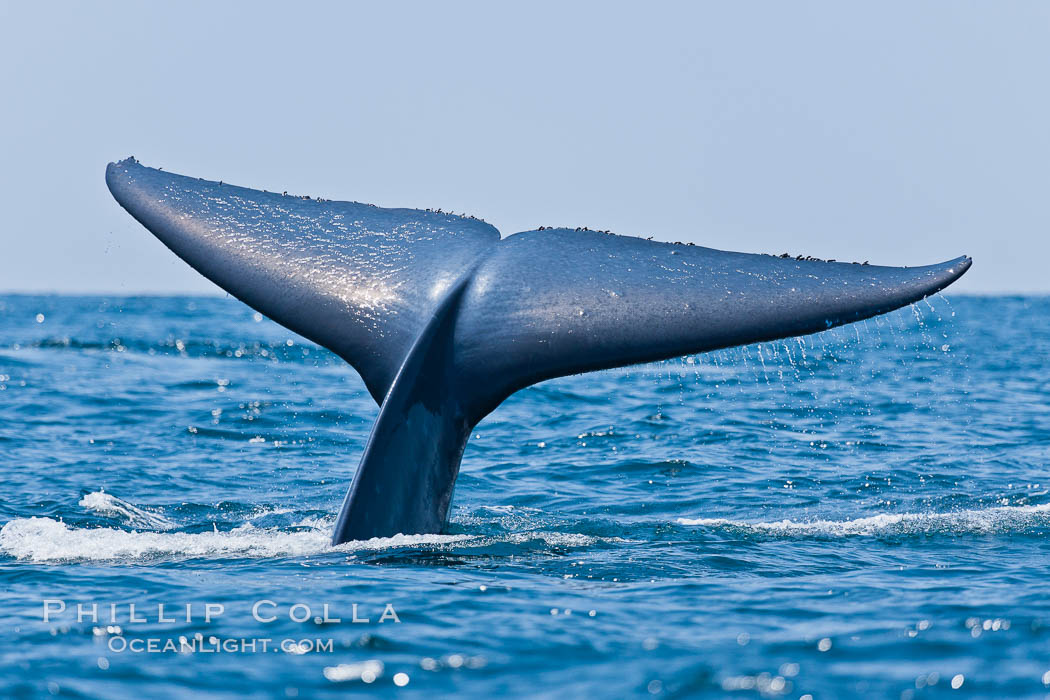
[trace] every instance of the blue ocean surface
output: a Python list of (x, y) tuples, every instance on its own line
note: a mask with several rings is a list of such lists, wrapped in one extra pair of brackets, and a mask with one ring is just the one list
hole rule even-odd
[(1042, 697), (1050, 684), (1050, 381), (1050, 298), (939, 296), (879, 318), (816, 335), (546, 382), (517, 393), (477, 427), (465, 454), (447, 534), (397, 537), (329, 547), (330, 529), (378, 411), (355, 372), (339, 359), (230, 299), (199, 297), (93, 297), (0, 295), (0, 579), (5, 638), (0, 650), (0, 697), (62, 696), (100, 698), (417, 696), (664, 697)]

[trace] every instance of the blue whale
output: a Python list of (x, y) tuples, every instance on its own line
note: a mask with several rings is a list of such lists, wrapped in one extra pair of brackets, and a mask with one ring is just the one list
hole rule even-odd
[(184, 261), (249, 306), (342, 357), (358, 371), (380, 410), (334, 528), (333, 544), (376, 537), (441, 532), (445, 525), (464, 449), (473, 427), (516, 390), (550, 378), (816, 332), (894, 310), (947, 287), (972, 265), (967, 256), (930, 266), (903, 268), (721, 251), (693, 245), (672, 244), (584, 229), (543, 228), (502, 238), (496, 228), (476, 218), (437, 211), (389, 208), (261, 191), (159, 171), (129, 159), (108, 165), (106, 183), (118, 203)]

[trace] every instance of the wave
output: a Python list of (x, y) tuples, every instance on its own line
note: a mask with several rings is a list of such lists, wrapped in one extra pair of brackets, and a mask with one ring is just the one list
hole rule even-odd
[(749, 522), (720, 518), (678, 518), (677, 522), (682, 525), (746, 531), (784, 536), (816, 536), (833, 537), (899, 535), (934, 533), (981, 534), (1018, 531), (1035, 526), (1050, 525), (1050, 504), (1017, 506), (1000, 506), (983, 509), (962, 510), (942, 513), (883, 513), (849, 520), (827, 520), (795, 521), (788, 519), (766, 522)]
[(98, 491), (89, 493), (83, 496), (79, 502), (80, 506), (90, 511), (104, 515), (113, 515), (121, 517), (127, 522), (129, 526), (154, 529), (165, 530), (177, 527), (174, 522), (163, 516), (141, 508), (107, 493), (102, 488)]
[(61, 521), (46, 517), (12, 519), (0, 529), (0, 551), (21, 560), (44, 563), (99, 561), (136, 562), (146, 560), (178, 558), (228, 559), (253, 559), (306, 556), (363, 551), (379, 551), (404, 547), (426, 547), (441, 548), (451, 545), (483, 547), (498, 543), (521, 545), (540, 540), (549, 547), (586, 547), (596, 543), (618, 540), (581, 534), (538, 531), (514, 533), (501, 537), (460, 534), (397, 535), (390, 537), (350, 542), (335, 546), (330, 545), (332, 519), (308, 519), (295, 525), (297, 530), (257, 527), (249, 523), (228, 531), (215, 530), (201, 533), (130, 531), (107, 527), (72, 527)]
[(49, 518), (32, 517), (12, 520), (0, 528), (0, 551), (19, 559), (35, 562), (120, 561), (165, 558), (255, 558), (298, 557), (327, 553), (426, 545), (442, 545), (467, 539), (467, 535), (403, 535), (348, 543), (334, 547), (330, 545), (330, 522), (313, 522), (297, 532), (272, 528), (258, 528), (248, 523), (232, 530), (195, 533), (151, 532), (129, 531), (106, 527), (90, 528), (71, 527), (63, 522)]
[(264, 516), (292, 512), (286, 508), (257, 508), (232, 530), (196, 532), (170, 532), (181, 525), (168, 518), (140, 507), (101, 490), (83, 495), (78, 504), (90, 512), (122, 518), (132, 530), (109, 527), (77, 527), (49, 517), (15, 518), (0, 528), (0, 551), (19, 560), (34, 562), (120, 561), (132, 562), (170, 558), (247, 559), (308, 556), (341, 552), (379, 551), (404, 547), (427, 547), (440, 548), (452, 545), (483, 547), (498, 543), (525, 545), (539, 540), (549, 547), (586, 547), (598, 542), (623, 540), (581, 534), (537, 530), (513, 532), (497, 537), (467, 534), (398, 535), (331, 546), (330, 539), (334, 518), (310, 516), (303, 518), (286, 527), (259, 527), (252, 522)]

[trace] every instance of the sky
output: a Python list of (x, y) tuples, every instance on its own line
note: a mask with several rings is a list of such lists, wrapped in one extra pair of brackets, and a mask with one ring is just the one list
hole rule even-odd
[(975, 266), (953, 289), (961, 293), (1050, 292), (1050, 89), (1050, 2), (1002, 2), (434, 3), (0, 2), (0, 291), (120, 293), (219, 293), (218, 289), (168, 251), (115, 203), (103, 183), (106, 163), (132, 155), (148, 166), (250, 187), (393, 206), (434, 207), (481, 216), (506, 235), (540, 226), (580, 226), (733, 250), (796, 254), (914, 266), (972, 254)]

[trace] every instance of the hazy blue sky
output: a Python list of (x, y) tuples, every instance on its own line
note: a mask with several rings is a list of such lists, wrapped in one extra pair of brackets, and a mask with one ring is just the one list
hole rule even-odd
[(454, 3), (45, 3), (0, 1), (0, 290), (121, 291), (211, 291), (215, 288), (175, 257), (117, 206), (103, 184), (105, 163), (133, 154), (149, 166), (253, 187), (394, 206), (436, 207), (480, 215), (506, 234), (543, 225), (583, 226), (744, 251), (801, 253), (890, 264), (923, 264), (971, 253), (976, 265), (956, 287), (959, 291), (1050, 290), (1050, 3), (987, 2), (634, 4)]

